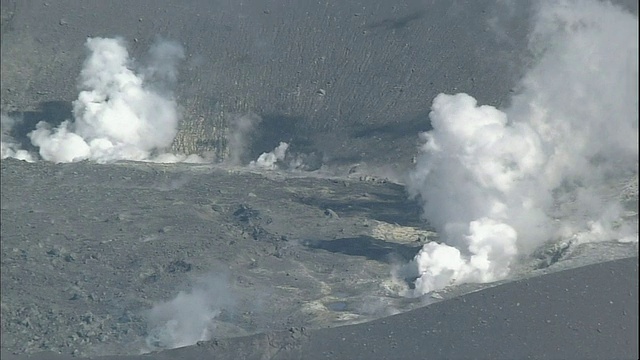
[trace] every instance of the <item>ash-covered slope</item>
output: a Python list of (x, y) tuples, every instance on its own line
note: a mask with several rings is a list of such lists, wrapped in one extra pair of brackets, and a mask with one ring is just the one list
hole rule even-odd
[(415, 134), (428, 128), (427, 109), (436, 94), (466, 92), (475, 95), (481, 104), (501, 105), (522, 73), (526, 59), (526, 36), (528, 29), (528, 5), (513, 7), (496, 1), (428, 2), (415, 0), (399, 1), (218, 1), (190, 0), (84, 2), (72, 0), (40, 2), (2, 1), (2, 109), (25, 115), (24, 132), (31, 131), (40, 119), (55, 124), (70, 117), (71, 102), (77, 98), (77, 77), (87, 52), (84, 46), (87, 37), (121, 37), (128, 42), (131, 56), (143, 62), (150, 46), (158, 37), (176, 41), (184, 47), (186, 58), (178, 67), (177, 102), (182, 108), (180, 131), (174, 142), (174, 149), (188, 154), (213, 149), (220, 158), (228, 153), (227, 129), (234, 116), (253, 113), (263, 117), (248, 155), (251, 160), (285, 140), (302, 153), (317, 152), (329, 163), (358, 162), (408, 165), (414, 152)]

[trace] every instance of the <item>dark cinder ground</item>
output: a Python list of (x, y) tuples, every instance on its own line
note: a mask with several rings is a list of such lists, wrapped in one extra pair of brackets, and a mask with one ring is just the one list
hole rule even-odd
[(135, 353), (141, 349), (150, 330), (143, 313), (159, 302), (170, 300), (180, 291), (189, 291), (200, 278), (215, 278), (225, 283), (216, 292), (227, 292), (233, 305), (223, 306), (216, 332), (228, 337), (293, 327), (321, 327), (360, 322), (413, 306), (398, 296), (399, 285), (391, 280), (391, 264), (409, 261), (431, 234), (419, 219), (417, 204), (408, 201), (402, 186), (370, 177), (338, 178), (294, 177), (272, 172), (264, 174), (205, 166), (122, 163), (113, 165), (28, 163), (7, 159), (2, 161), (2, 348), (30, 352), (49, 349), (78, 354), (113, 353)]
[[(315, 154), (333, 169), (346, 169), (333, 174), (256, 173), (243, 169), (196, 165), (110, 164), (29, 164), (8, 159), (1, 162), (2, 359), (67, 359), (74, 356), (112, 354), (111, 359), (308, 359), (595, 358), (638, 358), (638, 257), (570, 270), (502, 285), (430, 305), (397, 295), (408, 283), (390, 276), (394, 264), (406, 262), (433, 234), (420, 219), (416, 204), (408, 200), (401, 184), (347, 171), (358, 162), (362, 169), (385, 165), (400, 173), (410, 165), (419, 132), (429, 129), (427, 115), (432, 99), (439, 93), (467, 92), (484, 104), (502, 106), (530, 61), (526, 46), (531, 2), (475, 1), (331, 1), (195, 0), (33, 1), (1, 0), (0, 109), (23, 120), (11, 135), (21, 142), (40, 120), (55, 124), (70, 117), (88, 37), (124, 37), (134, 58), (141, 60), (157, 36), (182, 43), (186, 54), (174, 92), (184, 117), (173, 150), (189, 153), (213, 150), (220, 161), (229, 155), (226, 137), (232, 117), (253, 112), (262, 118), (245, 159), (253, 159), (286, 140), (296, 153)], [(155, 306), (197, 286), (202, 279), (214, 279), (224, 307), (215, 321), (214, 341), (137, 357), (150, 330), (144, 314)], [(637, 14), (637, 2), (625, 1)]]
[[(407, 284), (390, 276), (393, 264), (409, 260), (432, 235), (419, 219), (416, 204), (407, 200), (402, 186), (384, 180), (365, 176), (322, 177), (268, 172), (260, 173), (208, 165), (170, 165), (135, 163), (100, 165), (85, 162), (73, 164), (26, 163), (5, 158), (1, 164), (2, 244), (2, 359), (62, 359), (85, 355), (121, 354), (104, 359), (310, 359), (333, 358), (347, 359), (466, 358), (633, 358), (638, 351), (638, 308), (637, 257), (516, 281), (423, 307), (426, 299), (407, 299), (398, 295)], [(153, 329), (146, 316), (152, 307), (196, 286), (201, 278), (217, 279), (220, 283), (213, 296), (228, 296), (232, 301), (222, 302), (213, 339), (190, 347), (134, 356), (150, 347), (146, 340)], [(162, 343), (151, 350), (162, 351)]]

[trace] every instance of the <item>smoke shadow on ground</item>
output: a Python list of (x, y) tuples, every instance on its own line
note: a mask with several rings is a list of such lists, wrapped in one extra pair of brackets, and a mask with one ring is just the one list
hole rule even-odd
[(398, 138), (410, 136), (415, 136), (419, 133), (429, 131), (433, 129), (431, 123), (429, 116), (428, 117), (429, 112), (424, 112), (407, 121), (396, 123), (392, 123), (379, 126), (367, 126), (365, 123), (362, 130), (353, 131), (352, 136), (356, 138), (364, 138), (376, 136), (384, 136), (394, 138)]
[(396, 30), (401, 29), (407, 27), (410, 23), (420, 19), (424, 17), (427, 11), (424, 10), (419, 10), (414, 13), (400, 17), (392, 18), (387, 18), (380, 21), (374, 22), (366, 25), (367, 29), (383, 28), (389, 30)]
[(74, 117), (72, 112), (73, 106), (71, 102), (59, 100), (40, 102), (36, 111), (16, 111), (8, 112), (7, 115), (12, 118), (17, 120), (11, 129), (9, 134), (14, 140), (20, 144), (21, 148), (31, 151), (36, 150), (27, 135), (36, 128), (36, 124), (43, 121), (49, 124), (53, 127), (57, 127), (66, 120), (70, 120)]
[(306, 240), (302, 241), (303, 245), (312, 249), (316, 249), (353, 256), (360, 256), (372, 260), (388, 263), (394, 263), (399, 260), (405, 262), (411, 260), (417, 254), (421, 247), (420, 245), (412, 246), (409, 245), (383, 241), (369, 236), (358, 236), (360, 237), (341, 238), (333, 240)]
[(362, 193), (359, 198), (339, 199), (328, 199), (325, 197), (317, 197), (311, 196), (305, 197), (299, 196), (295, 197), (295, 201), (306, 205), (315, 206), (323, 210), (331, 209), (341, 217), (363, 217), (398, 225), (422, 228), (425, 224), (420, 218), (420, 213), (421, 209), (418, 203), (407, 199), (402, 189), (402, 193), (398, 195), (375, 193)]
[(256, 126), (255, 131), (255, 137), (252, 139), (249, 151), (252, 159), (256, 158), (263, 153), (272, 151), (281, 142), (286, 142), (295, 146), (298, 151), (305, 152), (313, 152), (311, 140), (301, 136), (302, 131), (298, 131), (297, 125), (306, 123), (303, 119), (299, 117), (280, 114), (260, 114), (261, 120)]
[(16, 2), (11, 2), (11, 3), (3, 1), (2, 3), (3, 5), (2, 13), (0, 16), (0, 40), (8, 31), (14, 31), (14, 22), (17, 4)]

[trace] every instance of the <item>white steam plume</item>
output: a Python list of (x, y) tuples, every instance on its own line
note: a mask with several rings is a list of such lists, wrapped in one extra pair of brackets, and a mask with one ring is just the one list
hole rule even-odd
[(263, 120), (258, 115), (250, 113), (242, 116), (234, 117), (230, 122), (227, 135), (229, 154), (228, 162), (233, 165), (242, 165), (245, 160), (250, 143), (252, 134), (255, 130), (256, 126)]
[(0, 114), (0, 115), (1, 138), (0, 136), (0, 149), (1, 159), (12, 158), (29, 162), (33, 162), (34, 158), (32, 154), (21, 148), (20, 144), (11, 136), (11, 132), (17, 120), (4, 113)]
[(225, 278), (215, 276), (208, 278), (204, 278), (189, 292), (181, 292), (173, 299), (167, 302), (156, 305), (147, 313), (149, 331), (146, 341), (148, 347), (147, 351), (176, 348), (192, 345), (200, 341), (209, 340), (213, 335), (216, 328), (214, 320), (222, 310), (232, 306), (233, 300), (229, 284)]
[(285, 142), (281, 142), (275, 149), (270, 152), (261, 154), (256, 161), (251, 161), (249, 167), (256, 167), (273, 170), (277, 168), (277, 163), (284, 161), (289, 144)]
[(270, 152), (262, 153), (256, 160), (249, 163), (249, 168), (260, 168), (270, 170), (276, 170), (276, 169), (292, 171), (312, 171), (313, 166), (308, 164), (308, 160), (314, 160), (314, 154), (293, 154), (289, 151), (290, 145), (285, 142), (280, 142), (279, 145)]
[(416, 294), (424, 294), (454, 284), (469, 282), (490, 282), (506, 277), (518, 255), (527, 254), (548, 240), (569, 239), (576, 242), (604, 240), (638, 241), (637, 223), (623, 220), (624, 209), (618, 197), (611, 196), (612, 189), (638, 174), (638, 18), (609, 3), (584, 1), (540, 1), (530, 38), (530, 48), (538, 60), (523, 79), (521, 93), (512, 99), (512, 105), (504, 111), (488, 106), (478, 106), (474, 98), (465, 94), (450, 95), (440, 94), (435, 98), (430, 115), (433, 130), (422, 134), (423, 143), (416, 167), (410, 174), (407, 186), (410, 193), (423, 201), (424, 216), (439, 233), (443, 243), (427, 243), (411, 263), (418, 275), (415, 285)]
[[(137, 74), (132, 70), (133, 64), (122, 40), (103, 38), (88, 38), (86, 44), (91, 53), (85, 62), (80, 77), (80, 94), (73, 104), (74, 121), (66, 121), (53, 130), (45, 121), (38, 123), (35, 130), (29, 134), (32, 143), (39, 148), (40, 155), (43, 159), (57, 163), (78, 161), (87, 159), (103, 162), (122, 160), (155, 160), (153, 156), (160, 154), (159, 160), (171, 162), (185, 160), (185, 156), (177, 156), (170, 154), (162, 154), (171, 144), (176, 134), (179, 119), (176, 104), (171, 96), (164, 96), (143, 82), (149, 78), (166, 81), (175, 81), (177, 61), (184, 57), (182, 49), (178, 44), (167, 42), (156, 44), (151, 50), (152, 59), (149, 66)], [(198, 160), (192, 157), (186, 160)]]

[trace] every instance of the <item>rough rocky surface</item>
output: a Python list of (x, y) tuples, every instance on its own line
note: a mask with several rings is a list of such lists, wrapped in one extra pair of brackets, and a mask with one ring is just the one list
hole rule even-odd
[(398, 295), (391, 277), (391, 265), (411, 258), (431, 234), (419, 219), (417, 205), (407, 200), (402, 185), (369, 178), (311, 178), (284, 176), (276, 171), (259, 174), (244, 170), (203, 166), (122, 163), (113, 165), (28, 163), (6, 159), (2, 161), (2, 348), (30, 352), (48, 348), (66, 353), (134, 352), (143, 348), (152, 328), (143, 314), (157, 303), (174, 298), (179, 291), (188, 291), (202, 280), (217, 282), (209, 287), (222, 299), (216, 332), (233, 336), (305, 326), (323, 327), (363, 321), (409, 306)]
[[(332, 172), (263, 172), (213, 165), (123, 163), (100, 165), (87, 162), (62, 165), (1, 160), (1, 346), (3, 359), (54, 359), (111, 354), (111, 359), (302, 359), (495, 358), (638, 358), (637, 261), (637, 244), (586, 244), (569, 250), (561, 243), (539, 248), (504, 285), (464, 285), (420, 300), (399, 296), (410, 282), (391, 276), (395, 265), (410, 259), (426, 241), (437, 239), (394, 176), (410, 165), (419, 132), (430, 128), (427, 116), (432, 99), (439, 93), (469, 92), (483, 104), (504, 105), (530, 59), (526, 46), (531, 1), (514, 8), (504, 1), (278, 1), (244, 0), (31, 1), (1, 0), (0, 109), (22, 120), (10, 135), (21, 142), (41, 119), (55, 125), (70, 117), (88, 37), (123, 37), (136, 60), (142, 61), (156, 37), (178, 41), (186, 51), (174, 90), (183, 118), (172, 148), (185, 153), (212, 151), (219, 161), (229, 156), (228, 126), (237, 115), (254, 114), (263, 119), (251, 138), (245, 162), (287, 140), (293, 150), (331, 167)], [(165, 350), (177, 341), (161, 331), (165, 315), (201, 310), (197, 301), (180, 303), (176, 299), (198, 299), (201, 292), (212, 298), (212, 312), (194, 312), (197, 316), (214, 316), (208, 330), (214, 339), (181, 349)], [(624, 259), (532, 278), (536, 275), (618, 258)], [(637, 209), (637, 177), (628, 201)], [(622, 1), (637, 14), (638, 2)]]
[[(367, 324), (354, 328), (338, 326), (360, 323), (406, 311), (486, 287), (479, 285), (467, 285), (425, 298), (405, 298), (400, 295), (409, 283), (392, 276), (393, 267), (412, 258), (423, 243), (436, 238), (420, 219), (417, 205), (408, 200), (403, 187), (387, 180), (354, 174), (340, 177), (317, 173), (252, 172), (247, 169), (210, 165), (123, 163), (102, 165), (85, 162), (71, 164), (29, 163), (5, 158), (1, 163), (2, 349), (7, 354), (36, 354), (44, 350), (67, 356), (116, 354), (130, 355), (177, 346), (179, 339), (167, 337), (162, 318), (154, 320), (152, 311), (180, 297), (198, 299), (197, 292), (205, 292), (215, 310), (210, 335), (215, 339), (180, 353), (170, 352), (160, 356), (195, 359), (213, 352), (223, 358), (320, 358), (325, 355), (354, 358), (357, 347), (336, 345), (354, 335), (360, 342), (359, 358), (367, 358), (370, 351), (380, 351), (382, 358), (392, 358), (396, 348), (418, 357), (418, 349), (405, 349), (410, 343), (459, 341), (451, 334), (468, 329), (466, 323), (472, 321), (479, 330), (488, 322), (505, 322), (516, 334), (528, 332), (526, 323), (572, 310), (569, 329), (582, 333), (602, 319), (608, 331), (618, 331), (615, 341), (601, 340), (629, 351), (628, 336), (634, 316), (610, 316), (592, 308), (600, 301), (623, 301), (624, 312), (632, 311), (628, 301), (637, 301), (637, 258), (614, 265), (611, 281), (607, 271), (591, 269), (579, 278), (556, 276), (558, 283), (536, 280), (498, 289), (475, 297), (475, 305), (457, 310), (464, 298), (415, 314)], [(526, 277), (576, 266), (563, 249), (544, 249), (530, 260), (517, 276)], [(405, 323), (419, 329), (418, 315), (444, 327), (452, 313), (463, 317), (449, 324), (445, 333), (424, 339), (410, 337)], [(196, 319), (209, 315), (195, 302), (184, 301), (159, 312), (170, 318), (180, 319), (179, 314), (197, 312)], [(611, 244), (593, 249), (605, 258), (629, 256), (637, 251), (637, 244)], [(526, 310), (512, 309), (514, 320), (502, 319), (493, 308), (507, 306), (520, 297)], [(436, 358), (455, 354), (443, 348)], [(512, 353), (489, 352), (503, 358)], [(390, 346), (378, 345), (381, 335)], [(531, 341), (548, 341), (541, 335)], [(337, 332), (315, 331), (327, 327)], [(494, 343), (496, 351), (508, 351)], [(466, 318), (467, 311), (480, 313)], [(598, 257), (586, 256), (593, 263)], [(404, 332), (402, 339), (392, 336)], [(562, 292), (552, 287), (567, 287)], [(577, 302), (589, 298), (582, 306)]]
[[(247, 337), (201, 342), (194, 346), (140, 356), (113, 356), (99, 357), (105, 360), (210, 359), (410, 359), (414, 358), (435, 359), (474, 358), (510, 359), (516, 358), (557, 359), (634, 359), (638, 357), (638, 257), (588, 266), (510, 283), (369, 323), (315, 331), (293, 327), (285, 331), (265, 333)], [(63, 360), (71, 357), (52, 353), (45, 353), (18, 357), (2, 352), (4, 359)]]

